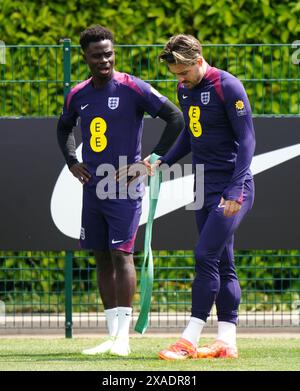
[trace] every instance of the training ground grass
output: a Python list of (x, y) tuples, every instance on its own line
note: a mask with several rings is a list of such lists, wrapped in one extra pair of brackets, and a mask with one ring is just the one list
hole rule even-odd
[[(128, 357), (122, 358), (108, 355), (84, 356), (80, 353), (82, 349), (97, 345), (102, 339), (76, 337), (72, 339), (54, 338), (0, 338), (0, 371), (40, 371), (117, 371), (173, 371), (300, 371), (300, 338), (283, 338), (276, 336), (265, 336), (254, 338), (241, 337), (238, 341), (240, 359), (208, 359), (188, 360), (177, 362), (158, 360), (157, 353), (162, 349), (174, 342), (176, 338), (156, 336), (131, 337), (132, 354)], [(201, 339), (201, 344), (213, 341), (210, 339)]]

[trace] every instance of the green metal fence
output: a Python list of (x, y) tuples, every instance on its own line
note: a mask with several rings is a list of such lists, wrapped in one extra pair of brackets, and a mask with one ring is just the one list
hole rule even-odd
[[(80, 47), (72, 45), (69, 40), (65, 40), (61, 45), (6, 46), (6, 64), (0, 64), (0, 116), (59, 116), (63, 103), (63, 91), (67, 91), (70, 87), (89, 76), (89, 71), (83, 60)], [(254, 115), (299, 115), (300, 101), (300, 68), (297, 64), (293, 64), (293, 54), (295, 50), (291, 44), (238, 44), (230, 45), (203, 45), (203, 53), (208, 62), (213, 65), (229, 71), (241, 79), (244, 84), (250, 99)], [(176, 80), (167, 70), (166, 66), (158, 62), (158, 55), (163, 45), (121, 45), (116, 47), (116, 68), (120, 70), (134, 74), (149, 82), (176, 103)]]
[[(2, 303), (2, 314), (0, 314), (0, 330), (5, 331), (15, 329), (35, 329), (44, 330), (64, 329), (67, 337), (72, 337), (72, 330), (105, 331), (105, 323), (102, 303), (99, 297), (96, 282), (95, 261), (90, 253), (84, 251), (72, 253), (12, 253), (0, 253), (0, 299)], [(276, 252), (268, 251), (236, 252), (236, 264), (242, 290), (239, 324), (240, 328), (291, 327), (300, 327), (300, 254), (296, 251), (282, 251)], [(191, 285), (194, 274), (193, 252), (189, 251), (178, 251), (174, 252), (156, 251), (154, 255), (155, 262), (154, 285), (149, 330), (173, 330), (184, 327), (190, 315), (191, 299)], [(139, 288), (134, 299), (134, 322), (139, 312)], [(143, 254), (137, 253), (135, 259), (139, 278)], [(208, 328), (216, 325), (215, 310), (208, 321)]]
[[(105, 329), (103, 308), (97, 292), (94, 260), (88, 252), (55, 253), (1, 252), (0, 257), (0, 331), (18, 329), (65, 329), (66, 336), (70, 338), (73, 329)], [(34, 116), (39, 117), (59, 116), (63, 103), (63, 97), (72, 86), (89, 76), (88, 70), (83, 60), (80, 48), (66, 39), (59, 45), (5, 46), (5, 64), (0, 63), (0, 117)], [(229, 71), (242, 80), (249, 96), (254, 115), (261, 116), (288, 115), (299, 116), (300, 94), (300, 67), (292, 62), (293, 48), (291, 44), (220, 45), (203, 45), (204, 56), (210, 64)], [(236, 253), (236, 262), (243, 293), (240, 314), (240, 327), (299, 327), (300, 282), (300, 251), (258, 251)], [(159, 330), (183, 327), (190, 312), (190, 292), (194, 271), (194, 262), (192, 252), (168, 252), (160, 251), (155, 253), (155, 276), (150, 328)], [(163, 45), (121, 45), (116, 47), (116, 68), (143, 78), (176, 103), (176, 81), (164, 65), (156, 60)], [(209, 327), (215, 325), (216, 317), (214, 311), (208, 322)], [(139, 276), (142, 254), (135, 256)], [(134, 304), (136, 316), (138, 313), (139, 291), (137, 292)]]

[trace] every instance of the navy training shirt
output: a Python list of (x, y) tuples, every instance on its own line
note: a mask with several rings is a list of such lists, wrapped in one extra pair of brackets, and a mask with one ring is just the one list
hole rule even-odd
[(96, 176), (97, 167), (101, 164), (110, 164), (119, 169), (119, 156), (126, 156), (128, 164), (141, 160), (141, 143), (144, 112), (149, 113), (152, 117), (156, 117), (163, 104), (167, 99), (154, 89), (151, 85), (132, 75), (115, 71), (111, 80), (102, 87), (98, 88), (93, 87), (92, 78), (84, 81), (72, 88), (66, 98), (61, 118), (64, 123), (71, 127), (76, 125), (79, 116), (81, 120), (81, 128), (83, 145), (82, 154), (83, 161), (86, 165), (92, 177), (86, 185), (93, 186), (100, 180)]
[(227, 183), (223, 195), (224, 199), (241, 201), (244, 180), (253, 177), (249, 169), (255, 148), (255, 137), (250, 103), (242, 83), (235, 77), (227, 72), (208, 65), (207, 71), (199, 84), (192, 89), (187, 89), (182, 83), (178, 83), (178, 98), (185, 118), (185, 128), (174, 145), (161, 160), (171, 165), (191, 151), (193, 155), (193, 164), (204, 164), (204, 183)]

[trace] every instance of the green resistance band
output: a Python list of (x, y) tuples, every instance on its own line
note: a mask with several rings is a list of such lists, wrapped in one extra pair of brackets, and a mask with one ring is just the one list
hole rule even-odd
[[(135, 326), (135, 331), (136, 331), (142, 334), (147, 330), (149, 319), (149, 311), (151, 306), (151, 302), (153, 285), (153, 270), (154, 272), (153, 259), (151, 246), (152, 234), (152, 229), (154, 217), (158, 200), (161, 182), (161, 172), (156, 169), (154, 176), (150, 177), (149, 196), (149, 212), (146, 226), (144, 244), (144, 258), (141, 273), (141, 281), (140, 285), (141, 289), (140, 304), (140, 313)], [(152, 164), (161, 157), (153, 153), (150, 158), (150, 163)]]

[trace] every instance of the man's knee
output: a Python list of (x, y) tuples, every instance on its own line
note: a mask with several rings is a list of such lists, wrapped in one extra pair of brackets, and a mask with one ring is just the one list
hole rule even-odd
[(112, 250), (111, 253), (112, 260), (115, 268), (119, 270), (125, 268), (129, 266), (133, 266), (134, 267), (133, 255), (130, 253), (125, 252), (121, 250)]
[(111, 256), (110, 252), (105, 250), (94, 250), (93, 252), (95, 257), (97, 270), (99, 271), (103, 271), (109, 269), (113, 269), (112, 257)]
[(196, 261), (195, 265), (195, 269), (197, 273), (208, 275), (215, 274), (219, 274), (219, 267), (220, 261), (215, 251), (211, 251), (208, 249), (199, 246), (195, 250), (195, 257)]

